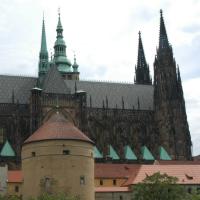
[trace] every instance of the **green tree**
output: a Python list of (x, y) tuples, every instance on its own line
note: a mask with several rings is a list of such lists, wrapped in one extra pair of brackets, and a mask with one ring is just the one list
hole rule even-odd
[(175, 177), (169, 176), (166, 174), (162, 174), (158, 173), (156, 173), (151, 176), (147, 176), (142, 182), (138, 184), (133, 187), (133, 199), (136, 200), (181, 200), (186, 199), (187, 195), (183, 187), (177, 184), (178, 179)]
[(188, 195), (187, 200), (200, 200), (200, 194), (198, 194), (194, 192), (192, 194)]

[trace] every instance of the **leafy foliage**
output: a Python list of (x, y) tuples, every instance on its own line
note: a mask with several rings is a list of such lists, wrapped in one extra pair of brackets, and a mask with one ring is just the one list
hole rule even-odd
[(166, 174), (160, 174), (159, 172), (157, 173), (156, 173), (151, 176), (147, 176), (142, 183), (140, 183), (134, 186), (133, 191), (134, 199), (137, 200), (175, 200), (186, 199), (186, 193), (183, 187), (177, 184), (178, 179), (175, 177), (169, 176)]

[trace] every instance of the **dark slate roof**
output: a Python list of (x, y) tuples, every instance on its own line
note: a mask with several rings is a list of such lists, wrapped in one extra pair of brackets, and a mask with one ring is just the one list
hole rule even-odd
[(31, 90), (36, 84), (37, 78), (33, 77), (12, 76), (5, 75), (0, 75), (0, 103), (11, 103), (12, 101), (12, 95), (14, 91), (15, 101), (16, 103), (17, 99), (21, 104), (25, 104), (29, 102), (29, 98), (31, 94)]
[(104, 104), (106, 107), (106, 97), (108, 101), (108, 107), (111, 108), (116, 108), (116, 103), (118, 108), (122, 108), (122, 99), (123, 97), (124, 104), (124, 108), (127, 109), (133, 109), (133, 105), (136, 110), (138, 107), (138, 100), (139, 98), (140, 105), (140, 109), (145, 110), (153, 110), (153, 86), (151, 85), (142, 85), (130, 83), (131, 84), (125, 83), (119, 83), (103, 82), (85, 81), (65, 80), (66, 85), (71, 89), (71, 93), (75, 91), (75, 83), (76, 81), (77, 90), (82, 90), (86, 92), (87, 92), (87, 105), (89, 108), (90, 104), (90, 95), (91, 97), (92, 107), (101, 108), (102, 108), (103, 102), (104, 99)]
[(44, 92), (49, 93), (62, 94), (66, 94), (70, 93), (70, 90), (66, 85), (64, 81), (61, 76), (61, 75), (58, 71), (56, 66), (52, 66), (45, 77), (42, 89), (43, 89)]
[[(66, 94), (70, 92), (74, 93), (75, 89), (75, 83), (76, 81), (77, 90), (84, 90), (87, 94), (87, 106), (90, 107), (90, 95), (91, 97), (92, 107), (98, 108), (102, 108), (103, 102), (104, 99), (104, 104), (106, 107), (106, 98), (108, 99), (108, 108), (116, 108), (116, 104), (118, 108), (122, 108), (122, 97), (124, 102), (124, 108), (127, 109), (138, 108), (138, 98), (140, 103), (140, 109), (146, 110), (153, 109), (153, 85), (142, 85), (130, 83), (131, 84), (123, 83), (100, 82), (90, 81), (85, 81), (65, 80), (64, 82), (61, 76), (55, 67), (52, 67), (49, 71), (44, 81), (43, 88), (43, 92), (51, 93)], [(36, 86), (37, 81), (37, 77), (30, 77), (14, 76), (0, 75), (0, 103), (12, 103), (12, 94), (14, 90), (15, 100), (22, 104), (29, 103), (29, 98), (31, 94), (31, 89)]]

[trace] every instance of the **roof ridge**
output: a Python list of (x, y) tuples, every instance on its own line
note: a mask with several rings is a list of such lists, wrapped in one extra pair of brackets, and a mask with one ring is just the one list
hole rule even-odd
[(0, 74), (0, 76), (4, 76), (9, 77), (7, 76), (12, 77), (26, 78), (39, 78), (37, 76), (25, 75), (22, 74), (18, 75), (14, 75), (6, 73), (4, 74)]
[(134, 84), (134, 82), (129, 81), (131, 82), (125, 81), (121, 81), (107, 80), (102, 80), (88, 79), (80, 79), (79, 81), (91, 82), (95, 82), (100, 83), (98, 82), (111, 83), (117, 83), (122, 84), (120, 83), (130, 84)]

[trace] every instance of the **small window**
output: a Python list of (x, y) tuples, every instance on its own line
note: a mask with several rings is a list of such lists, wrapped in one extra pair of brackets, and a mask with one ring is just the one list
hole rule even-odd
[(85, 185), (85, 177), (84, 176), (80, 176), (80, 185)]
[(15, 192), (19, 192), (19, 186), (15, 186)]
[(197, 187), (197, 194), (200, 194), (200, 187)]
[(113, 185), (116, 185), (116, 179), (113, 180)]
[(191, 188), (188, 188), (188, 193), (191, 194), (192, 190)]
[(103, 181), (104, 180), (100, 179), (100, 185), (103, 185)]
[(63, 150), (63, 155), (69, 155), (70, 153), (70, 151), (68, 150)]
[(36, 155), (36, 153), (34, 152), (32, 152), (32, 157), (35, 157)]
[(123, 200), (123, 196), (120, 195), (120, 198), (118, 199)]

